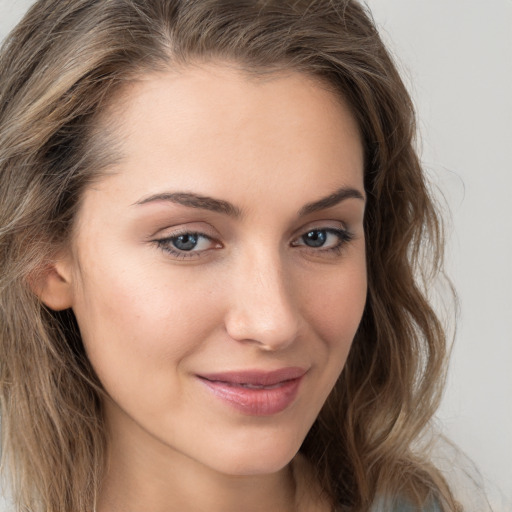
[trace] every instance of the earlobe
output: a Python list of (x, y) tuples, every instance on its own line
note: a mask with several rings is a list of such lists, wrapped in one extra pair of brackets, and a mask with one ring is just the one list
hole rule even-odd
[(62, 261), (58, 261), (47, 265), (29, 278), (29, 283), (32, 290), (46, 306), (53, 310), (58, 311), (64, 310), (73, 306), (73, 299), (71, 274), (66, 263)]

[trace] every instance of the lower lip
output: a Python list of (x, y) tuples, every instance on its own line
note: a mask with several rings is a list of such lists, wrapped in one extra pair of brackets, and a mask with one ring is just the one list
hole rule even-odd
[(258, 416), (267, 416), (276, 414), (283, 411), (291, 405), (297, 395), (302, 377), (294, 379), (288, 380), (273, 386), (259, 389), (249, 388), (234, 384), (230, 384), (219, 381), (212, 381), (200, 378), (201, 382), (217, 397), (244, 414)]

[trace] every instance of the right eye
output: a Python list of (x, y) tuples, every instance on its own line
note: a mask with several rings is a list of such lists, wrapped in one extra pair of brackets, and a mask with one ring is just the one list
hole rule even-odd
[(217, 247), (217, 249), (220, 245), (209, 237), (207, 235), (195, 232), (182, 232), (162, 239), (156, 240), (157, 245), (166, 252), (178, 258), (184, 258), (198, 256), (204, 251)]

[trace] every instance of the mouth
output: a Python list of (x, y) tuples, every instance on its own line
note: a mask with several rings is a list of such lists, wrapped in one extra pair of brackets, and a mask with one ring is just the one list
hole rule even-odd
[(199, 379), (214, 396), (238, 411), (248, 415), (267, 416), (279, 413), (288, 408), (295, 400), (302, 380), (307, 370), (296, 367), (289, 367), (268, 372), (255, 370), (196, 375)]
[(273, 389), (277, 388), (287, 381), (281, 382), (277, 384), (269, 386), (265, 385), (261, 385), (245, 383), (236, 384), (234, 383), (218, 381), (211, 381), (214, 382), (220, 382), (229, 386), (236, 387), (242, 387), (248, 389)]

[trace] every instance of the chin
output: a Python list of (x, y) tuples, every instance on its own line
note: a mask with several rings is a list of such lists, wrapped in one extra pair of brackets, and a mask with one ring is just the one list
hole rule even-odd
[(218, 450), (213, 455), (211, 463), (209, 465), (221, 473), (236, 476), (251, 476), (277, 473), (289, 464), (297, 453), (302, 443), (302, 439), (298, 439), (293, 443), (293, 436), (289, 436), (286, 440), (281, 440), (279, 436), (274, 436), (263, 439), (250, 439), (241, 444), (237, 442), (226, 443), (222, 450)]
[(215, 469), (221, 473), (233, 476), (247, 476), (268, 475), (277, 473), (287, 466), (292, 460), (296, 454), (296, 452), (285, 457), (275, 457), (270, 460), (265, 460), (265, 455), (259, 454), (257, 457), (253, 454), (247, 457), (239, 457), (232, 460), (228, 460), (222, 461), (219, 465), (217, 462)]

